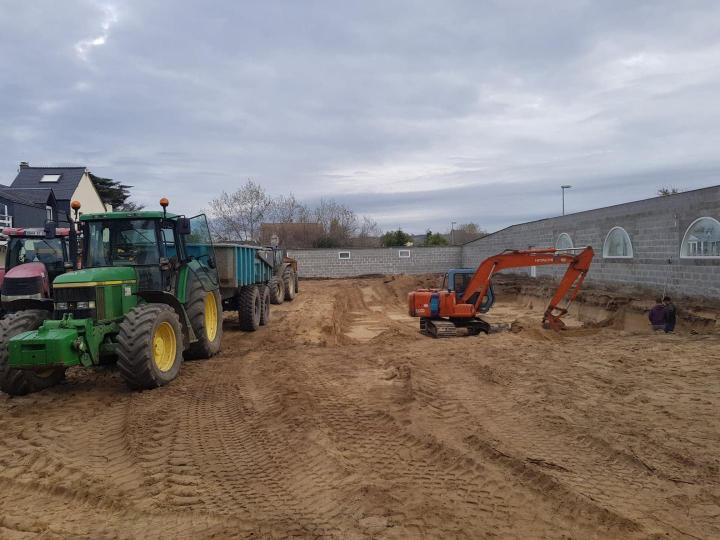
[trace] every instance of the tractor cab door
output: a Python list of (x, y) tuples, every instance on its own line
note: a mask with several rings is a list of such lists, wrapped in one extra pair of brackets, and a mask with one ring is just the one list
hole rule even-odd
[(185, 255), (188, 260), (193, 260), (198, 261), (202, 275), (198, 276), (201, 280), (205, 279), (209, 279), (211, 288), (215, 288), (219, 285), (215, 253), (206, 217), (203, 213), (189, 219), (190, 227), (190, 233), (185, 236)]

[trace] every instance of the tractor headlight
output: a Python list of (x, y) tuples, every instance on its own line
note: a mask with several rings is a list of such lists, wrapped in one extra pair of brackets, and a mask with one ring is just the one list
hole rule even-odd
[(94, 309), (95, 307), (95, 301), (80, 301), (76, 303), (76, 308), (80, 310), (81, 309)]
[(59, 311), (64, 311), (68, 309), (68, 303), (66, 302), (56, 302), (55, 305), (55, 309)]

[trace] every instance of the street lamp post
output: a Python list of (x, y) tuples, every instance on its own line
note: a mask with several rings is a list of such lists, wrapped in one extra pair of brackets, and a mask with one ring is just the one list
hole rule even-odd
[(566, 189), (570, 189), (573, 187), (570, 185), (563, 185), (561, 186), (562, 194), (562, 214), (564, 217), (565, 213), (565, 191)]
[(456, 223), (457, 222), (453, 221), (451, 223), (451, 245), (455, 245), (454, 242), (454, 226)]

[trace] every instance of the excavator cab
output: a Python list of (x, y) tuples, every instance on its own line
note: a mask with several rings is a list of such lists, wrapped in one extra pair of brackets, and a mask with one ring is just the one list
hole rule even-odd
[[(448, 291), (455, 292), (455, 297), (460, 298), (462, 297), (477, 269), (463, 268), (458, 269), (453, 269), (449, 270), (445, 277), (443, 288), (447, 288)], [(492, 285), (490, 285), (484, 298), (478, 309), (479, 313), (487, 313), (494, 303), (495, 299), (494, 291)], [(479, 293), (475, 293), (469, 298), (468, 303), (475, 304)]]

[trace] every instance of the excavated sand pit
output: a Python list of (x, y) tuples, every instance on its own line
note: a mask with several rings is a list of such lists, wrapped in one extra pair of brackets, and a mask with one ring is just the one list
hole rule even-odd
[(166, 388), (142, 393), (129, 392), (114, 371), (73, 371), (63, 386), (23, 398), (0, 397), (0, 538), (263, 538), (267, 537), (404, 538), (720, 538), (720, 336), (716, 333), (650, 334), (645, 328), (593, 307), (594, 328), (581, 328), (578, 318), (569, 330), (558, 335), (538, 328), (543, 301), (521, 291), (512, 296), (501, 292), (490, 321), (512, 323), (521, 331), (441, 341), (419, 335), (416, 320), (406, 317), (406, 292), (430, 279), (405, 277), (303, 282), (296, 301), (273, 308), (271, 326), (252, 334), (240, 332), (228, 314), (222, 355), (211, 360), (185, 363), (180, 378)]

